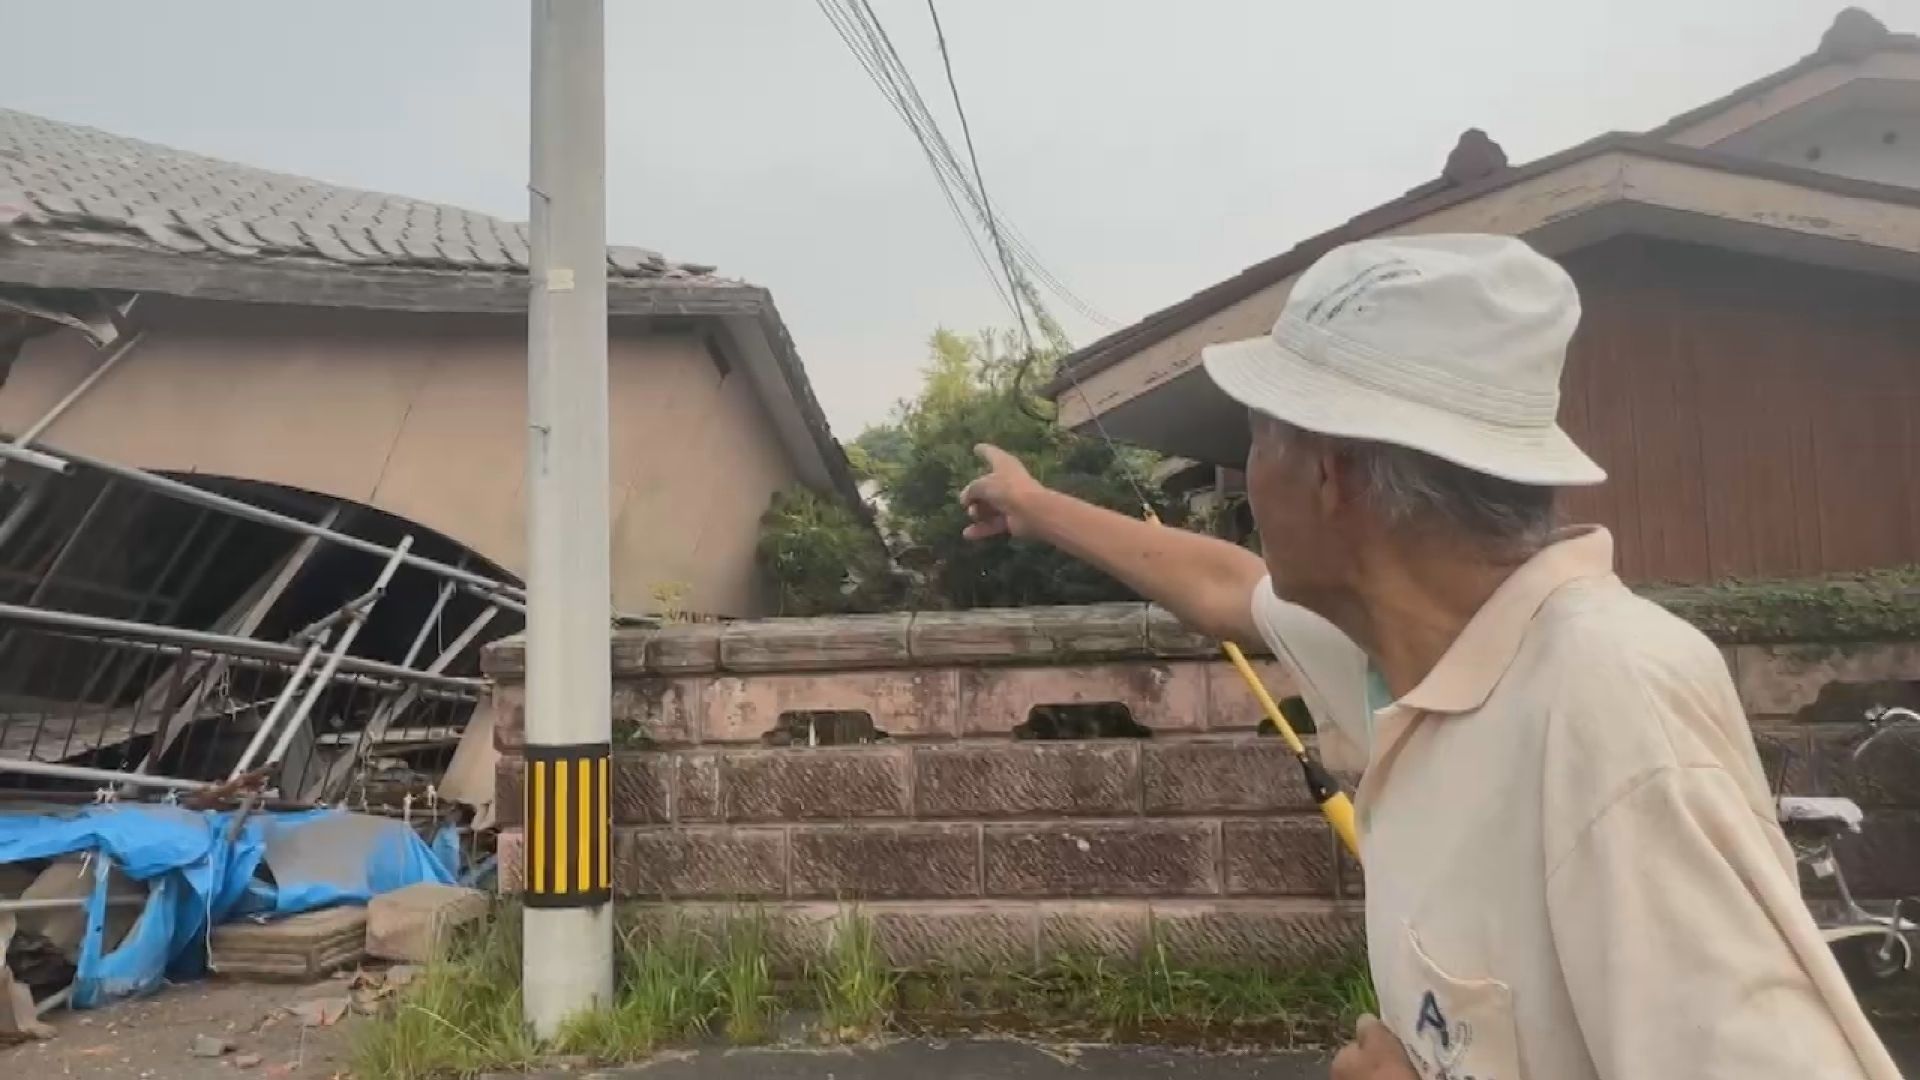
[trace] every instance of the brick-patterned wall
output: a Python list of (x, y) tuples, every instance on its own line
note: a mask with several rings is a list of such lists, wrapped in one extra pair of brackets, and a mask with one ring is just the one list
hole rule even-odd
[[(1188, 958), (1311, 958), (1359, 939), (1360, 875), (1321, 821), (1290, 757), (1278, 740), (1255, 733), (1260, 711), (1233, 669), (1159, 611), (1134, 604), (1082, 608), (680, 626), (614, 637), (616, 742), (614, 782), (616, 894), (633, 904), (700, 912), (743, 901), (765, 905), (799, 950), (843, 904), (858, 901), (898, 960), (1027, 962), (1073, 945), (1126, 952), (1152, 934)], [(1849, 755), (1865, 703), (1920, 704), (1920, 644), (1728, 647), (1727, 655), (1769, 766), (1784, 772), (1789, 790), (1851, 795), (1868, 808), (1869, 832), (1844, 853), (1851, 880), (1865, 897), (1920, 892), (1920, 740), (1894, 741), (1856, 768)], [(487, 654), (500, 698), (502, 852), (508, 888), (518, 885), (522, 654), (511, 640)], [(1121, 701), (1152, 738), (1042, 742), (1011, 737), (1035, 705)], [(868, 746), (767, 747), (762, 741), (786, 710), (865, 710), (888, 738)], [(1277, 697), (1292, 691), (1278, 663), (1255, 661)]]

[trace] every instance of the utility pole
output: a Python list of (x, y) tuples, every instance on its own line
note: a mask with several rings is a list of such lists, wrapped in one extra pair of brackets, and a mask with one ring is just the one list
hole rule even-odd
[(604, 0), (534, 0), (532, 7), (532, 71), (528, 392), (529, 565), (527, 615), (525, 846), (523, 989), (526, 1017), (538, 1037), (553, 1037), (574, 1014), (612, 1002), (614, 945), (611, 894), (609, 633), (611, 625), (605, 196)]

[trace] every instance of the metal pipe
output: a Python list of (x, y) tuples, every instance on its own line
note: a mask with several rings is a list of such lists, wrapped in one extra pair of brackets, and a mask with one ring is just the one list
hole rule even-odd
[(0, 442), (0, 468), (8, 461), (18, 461), (57, 475), (66, 475), (71, 470), (71, 462), (45, 452), (11, 443)]
[[(414, 680), (423, 679), (433, 682), (447, 682), (457, 685), (458, 689), (429, 689), (420, 691), (421, 696), (431, 700), (474, 701), (485, 687), (485, 679), (469, 677), (444, 677), (437, 679), (422, 669), (398, 679), (348, 673), (337, 674), (334, 681), (384, 692), (397, 692), (418, 684)], [(48, 631), (56, 636), (97, 643), (120, 649), (171, 656), (197, 656), (203, 651), (180, 646), (56, 631)], [(284, 672), (298, 660), (284, 661), (242, 656), (223, 655), (217, 658), (220, 664), (244, 669)], [(343, 666), (350, 664), (357, 658), (346, 657)]]
[(413, 543), (412, 535), (404, 536), (366, 596), (353, 604), (351, 616), (334, 645), (320, 674), (309, 686), (297, 709), (281, 734), (265, 764), (270, 767), (279, 765), (290, 748), (295, 735), (305, 722), (321, 694), (327, 689), (345, 654), (351, 647), (366, 622), (368, 614), (384, 593)]
[(433, 629), (438, 623), (455, 589), (455, 583), (448, 582), (441, 588), (432, 607), (421, 625), (401, 662), (404, 667), (413, 668)]
[(229, 775), (229, 779), (237, 779), (246, 773), (275, 730), (286, 709), (300, 689), (315, 660), (326, 644), (328, 633), (324, 631), (313, 637), (299, 663), (284, 685), (267, 717), (258, 728)]
[[(322, 801), (330, 801), (343, 795), (355, 768), (379, 741), (394, 719), (412, 705), (421, 696), (410, 688), (387, 703), (370, 718), (362, 732), (354, 733), (354, 740), (346, 751), (339, 755), (324, 777), (318, 796)], [(426, 670), (434, 674), (442, 671), (470, 645), (498, 613), (498, 608), (485, 608), (475, 617), (454, 641), (444, 648)]]
[(146, 775), (87, 767), (0, 757), (0, 773), (10, 773), (112, 785), (127, 784), (185, 791), (198, 791), (211, 786), (210, 782), (155, 775)]
[[(154, 642), (296, 664), (302, 651), (296, 647), (227, 635), (12, 604), (0, 603), (0, 621), (67, 631), (98, 638), (125, 638), (132, 642)], [(406, 682), (419, 682), (448, 689), (469, 690), (484, 688), (484, 680), (440, 675), (435, 677), (380, 661), (347, 656), (339, 666), (350, 671)]]
[(45, 497), (49, 483), (44, 477), (35, 476), (26, 482), (25, 490), (9, 510), (6, 518), (0, 522), (0, 548), (4, 548)]
[(80, 398), (86, 394), (98, 381), (112, 370), (145, 337), (145, 331), (141, 330), (125, 340), (112, 351), (74, 387), (13, 441), (13, 445), (23, 447), (31, 445)]
[[(18, 459), (61, 473), (72, 463), (136, 484), (145, 485), (185, 501), (229, 513), (237, 517), (332, 542), (344, 547), (384, 558), (394, 555), (392, 548), (191, 485), (175, 479), (66, 450), (43, 451), (8, 443), (0, 443), (0, 460)], [(404, 564), (472, 586), (485, 594), (525, 602), (526, 590), (422, 556), (408, 554), (403, 557)]]
[[(54, 898), (14, 899), (0, 899), (0, 913), (31, 911), (56, 910), (85, 906), (90, 902), (88, 897), (58, 897)], [(107, 900), (108, 905), (122, 907), (144, 905), (148, 898), (144, 896), (110, 896)]]

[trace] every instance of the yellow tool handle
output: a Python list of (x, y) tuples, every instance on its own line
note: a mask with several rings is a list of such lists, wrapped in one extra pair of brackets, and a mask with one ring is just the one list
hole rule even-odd
[(1224, 653), (1239, 673), (1284, 741), (1296, 755), (1306, 755), (1306, 746), (1287, 721), (1279, 707), (1237, 644), (1229, 641), (1222, 644)]
[(1361, 860), (1354, 805), (1346, 792), (1336, 787), (1330, 796), (1319, 802), (1322, 813), (1341, 840), (1347, 850), (1357, 861)]
[[(1228, 641), (1222, 643), (1223, 652), (1238, 672), (1283, 740), (1300, 762), (1309, 789), (1329, 823), (1353, 857), (1359, 861), (1360, 853), (1355, 811), (1352, 801), (1331, 774), (1309, 756), (1307, 749), (1236, 643)], [(1150, 507), (1143, 507), (1145, 520), (1154, 524), (1161, 524)]]

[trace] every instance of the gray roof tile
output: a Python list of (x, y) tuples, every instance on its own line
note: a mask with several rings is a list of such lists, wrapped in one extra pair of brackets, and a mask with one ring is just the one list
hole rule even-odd
[[(47, 233), (82, 240), (108, 235), (124, 240), (142, 237), (164, 250), (235, 258), (303, 257), (348, 265), (525, 269), (528, 257), (524, 226), (455, 207), (339, 186), (226, 161), (0, 108), (0, 190), (24, 201), (22, 218), (39, 223)], [(700, 277), (712, 273), (711, 267), (671, 263), (647, 249), (614, 247), (608, 261), (616, 278)]]

